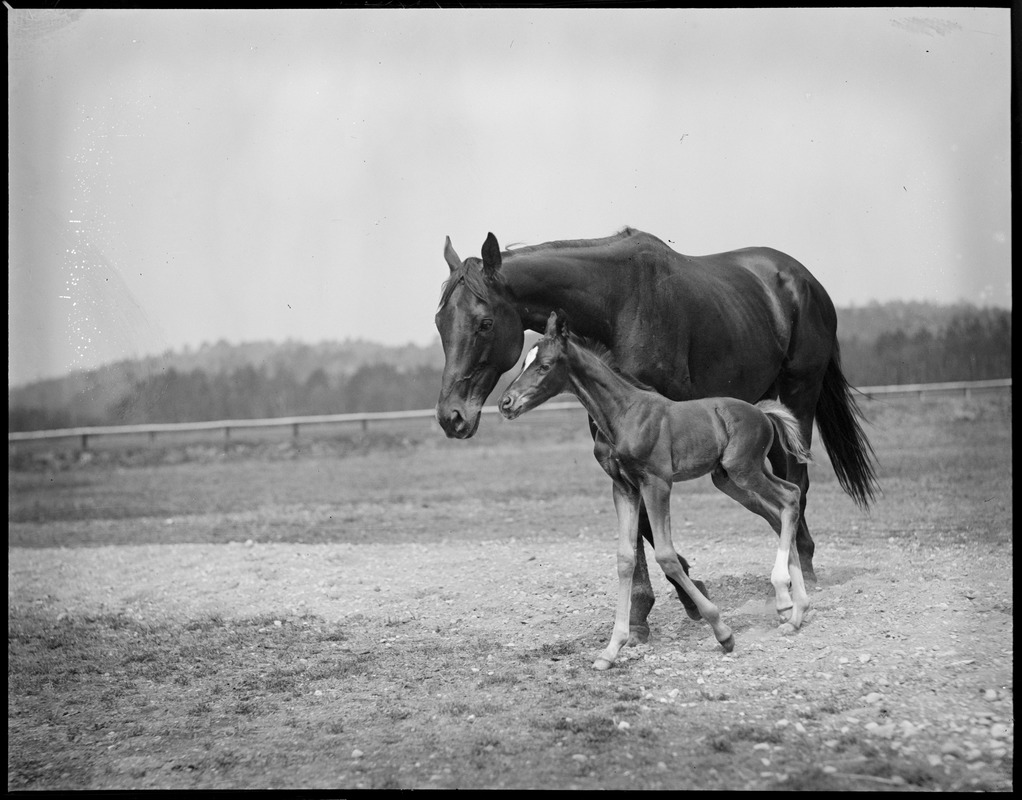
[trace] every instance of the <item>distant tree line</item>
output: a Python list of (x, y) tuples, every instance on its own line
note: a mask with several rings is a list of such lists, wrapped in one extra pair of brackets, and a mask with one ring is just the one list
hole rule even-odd
[(1011, 377), (1011, 312), (998, 309), (983, 309), (957, 315), (937, 334), (922, 326), (910, 335), (901, 329), (883, 332), (871, 341), (855, 337), (840, 340), (842, 366), (846, 377), (855, 386), (865, 386), (976, 380)]
[(120, 424), (148, 422), (185, 422), (215, 419), (246, 419), (427, 408), (435, 404), (441, 370), (425, 367), (403, 372), (388, 364), (362, 366), (349, 376), (330, 377), (323, 369), (314, 369), (303, 382), (287, 369), (270, 370), (249, 365), (211, 376), (198, 369), (182, 372), (171, 369), (142, 381), (112, 409), (112, 417)]
[[(242, 419), (430, 408), (435, 404), (440, 385), (442, 366), (398, 366), (386, 363), (363, 365), (348, 373), (339, 373), (327, 363), (316, 368), (308, 358), (288, 362), (268, 349), (264, 364), (225, 365), (230, 360), (221, 360), (219, 368), (166, 367), (123, 382), (104, 412), (87, 411), (71, 402), (45, 408), (9, 402), (9, 430), (35, 430), (91, 425)], [(1011, 376), (1011, 311), (974, 308), (940, 318), (939, 325), (920, 323), (920, 318), (889, 324), (870, 338), (867, 326), (848, 325), (855, 333), (840, 338), (843, 371), (851, 384), (862, 386), (1003, 378)], [(870, 315), (882, 314), (883, 307), (863, 309)]]

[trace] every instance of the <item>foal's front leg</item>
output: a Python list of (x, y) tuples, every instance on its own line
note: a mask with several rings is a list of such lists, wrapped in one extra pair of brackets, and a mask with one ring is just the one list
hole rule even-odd
[(638, 492), (615, 481), (613, 495), (619, 526), (617, 565), (619, 582), (617, 608), (613, 632), (608, 646), (594, 662), (593, 667), (599, 670), (609, 669), (613, 664), (620, 650), (628, 642), (630, 629), (629, 621), (633, 578), (636, 560), (636, 544), (638, 532), (639, 498)]
[(663, 482), (659, 477), (649, 477), (642, 487), (641, 494), (649, 517), (654, 540), (655, 558), (667, 577), (680, 584), (693, 600), (700, 614), (710, 625), (718, 642), (726, 652), (732, 652), (735, 643), (733, 633), (729, 626), (721, 620), (719, 610), (694, 584), (682, 568), (672, 541), (670, 526), (670, 497), (671, 485)]

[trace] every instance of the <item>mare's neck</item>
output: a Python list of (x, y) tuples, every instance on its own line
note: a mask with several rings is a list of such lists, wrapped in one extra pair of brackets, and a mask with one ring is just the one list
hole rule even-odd
[(569, 342), (567, 353), (570, 388), (592, 418), (601, 432), (612, 444), (616, 443), (619, 424), (624, 413), (635, 401), (640, 391), (615, 371), (598, 356), (573, 342)]
[(574, 330), (581, 335), (611, 345), (613, 340), (613, 323), (619, 298), (605, 279), (605, 271), (599, 261), (588, 261), (573, 253), (554, 250), (548, 252), (520, 253), (510, 252), (501, 271), (510, 291), (511, 299), (522, 320), (523, 328), (542, 333), (551, 312), (560, 309), (567, 313)]

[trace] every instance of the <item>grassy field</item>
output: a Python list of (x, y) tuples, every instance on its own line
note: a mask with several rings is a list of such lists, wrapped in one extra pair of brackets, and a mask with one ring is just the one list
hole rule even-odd
[(814, 615), (797, 636), (778, 637), (768, 614), (773, 533), (704, 480), (677, 485), (672, 500), (673, 537), (737, 633), (736, 651), (724, 657), (705, 626), (688, 620), (658, 574), (651, 644), (633, 649), (606, 675), (588, 669), (612, 628), (615, 526), (608, 481), (594, 461), (582, 412), (535, 413), (510, 424), (489, 416), (473, 441), (451, 443), (429, 422), (290, 439), (96, 445), (85, 458), (72, 450), (18, 449), (9, 458), (9, 789), (254, 788), (407, 788), (422, 787), (1010, 790), (1013, 760), (1011, 395), (901, 400), (865, 403), (884, 494), (870, 514), (861, 513), (840, 490), (818, 442), (807, 518), (817, 544)]

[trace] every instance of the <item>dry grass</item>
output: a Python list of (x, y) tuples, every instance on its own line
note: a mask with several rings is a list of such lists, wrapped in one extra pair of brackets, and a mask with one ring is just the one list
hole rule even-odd
[[(927, 757), (1012, 709), (1011, 670), (1011, 399), (905, 401), (870, 406), (885, 496), (867, 518), (840, 493), (820, 451), (809, 505), (821, 576), (814, 619), (795, 637), (779, 637), (739, 607), (769, 591), (767, 569), (745, 573), (749, 548), (769, 543), (761, 523), (699, 481), (676, 488), (675, 539), (689, 553), (738, 633), (738, 648), (726, 661), (704, 627), (690, 622), (657, 581), (653, 642), (602, 675), (588, 669), (612, 625), (613, 516), (605, 479), (593, 462), (581, 420), (564, 417), (484, 427), (480, 440), (458, 444), (426, 435), (408, 445), (339, 458), (307, 455), (288, 460), (230, 459), (125, 467), (92, 463), (57, 471), (9, 471), (9, 789), (366, 788), (448, 787), (875, 790), (1011, 789), (1012, 738), (1004, 755), (977, 737), (980, 761), (948, 756), (933, 766)], [(111, 547), (78, 567), (160, 545), (170, 580), (192, 587), (198, 579), (194, 552), (173, 546), (190, 541), (202, 546), (245, 540), (318, 546), (308, 572), (368, 581), (313, 609), (286, 602), (291, 572), (260, 559), (262, 603), (254, 614), (242, 606), (140, 615), (128, 587), (76, 601), (67, 572), (20, 569), (25, 563), (75, 565), (76, 547)], [(442, 557), (482, 542), (515, 559), (480, 569), (472, 558), (444, 570)], [(925, 723), (913, 735), (878, 736), (862, 723), (897, 719)], [(329, 554), (351, 546), (378, 558), (351, 569)], [(863, 708), (868, 692), (883, 693), (885, 703)], [(358, 610), (336, 606), (360, 596)]]

